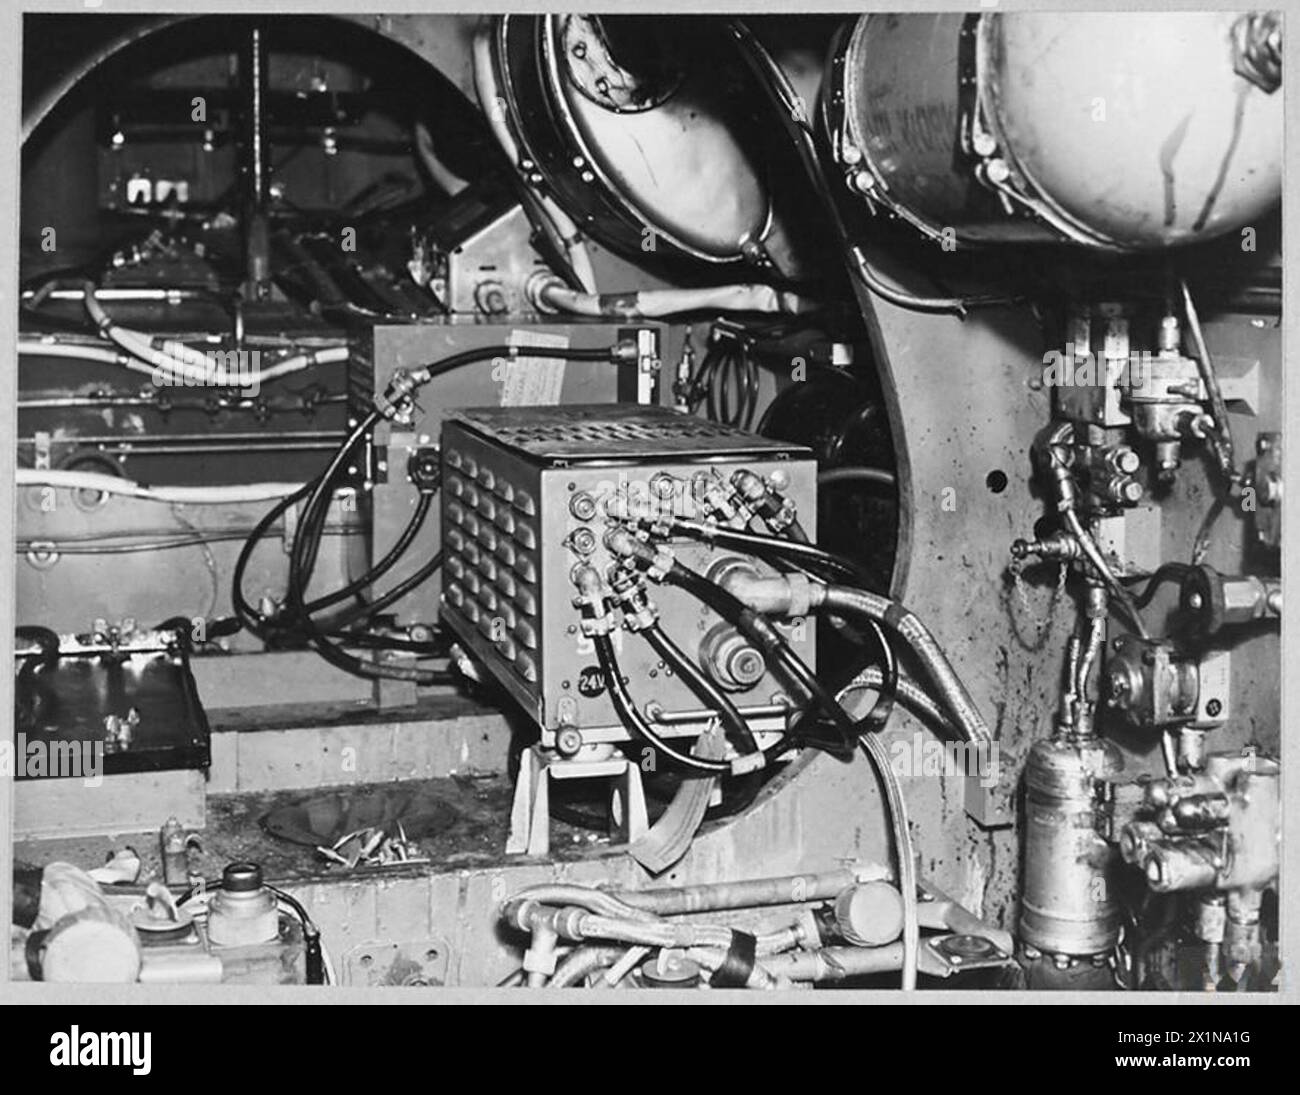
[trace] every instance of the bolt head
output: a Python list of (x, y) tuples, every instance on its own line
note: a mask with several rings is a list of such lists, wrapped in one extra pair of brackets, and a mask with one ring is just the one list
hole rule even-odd
[(863, 170), (859, 170), (854, 173), (851, 179), (851, 184), (854, 189), (861, 193), (867, 193), (873, 190), (875, 186), (875, 179), (869, 171)]

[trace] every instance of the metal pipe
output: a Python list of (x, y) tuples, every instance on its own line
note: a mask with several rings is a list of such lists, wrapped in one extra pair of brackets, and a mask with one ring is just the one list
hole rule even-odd
[(610, 895), (624, 904), (661, 916), (683, 915), (696, 913), (775, 906), (829, 900), (862, 881), (885, 877), (882, 869), (845, 868), (830, 872), (637, 891), (615, 891)]
[(893, 472), (880, 468), (853, 466), (831, 468), (820, 472), (817, 477), (818, 487), (842, 483), (869, 483), (893, 488), (897, 486), (897, 481)]
[(997, 928), (971, 911), (928, 881), (923, 881), (920, 885), (923, 897), (930, 897), (918, 903), (918, 921), (920, 926), (932, 930), (977, 936), (989, 940), (1007, 955), (1014, 954), (1014, 939), (1010, 932)]
[[(696, 725), (710, 721), (716, 714), (715, 710), (703, 708), (683, 711), (669, 712), (660, 710), (652, 703), (647, 708), (647, 717), (653, 723), (667, 727), (682, 725)], [(783, 704), (768, 704), (739, 708), (740, 713), (748, 719), (769, 718), (790, 715), (791, 707)]]
[(192, 455), (256, 452), (332, 452), (337, 446), (329, 442), (283, 443), (269, 442), (207, 445), (155, 445), (143, 450), (136, 448), (129, 443), (117, 445), (100, 445), (97, 450), (121, 457), (131, 456)]
[[(161, 408), (157, 397), (145, 396), (106, 395), (19, 399), (17, 405), (20, 410), (36, 410), (117, 407), (145, 407), (168, 411), (188, 410), (203, 411), (208, 410), (208, 404), (201, 401), (170, 402)], [(347, 395), (340, 394), (320, 397), (312, 401), (312, 406), (343, 404), (349, 401)], [(257, 405), (254, 399), (241, 399), (223, 403), (222, 410), (252, 409)], [(303, 410), (302, 406), (280, 405), (271, 404), (267, 409), (284, 413), (297, 413)]]
[(1067, 529), (1076, 540), (1088, 561), (1108, 588), (1112, 596), (1121, 603), (1134, 628), (1142, 638), (1150, 638), (1150, 632), (1131, 596), (1115, 576), (1106, 562), (1090, 532), (1085, 528), (1076, 511), (1072, 506), (1062, 510), (1062, 517)]
[[(99, 299), (109, 302), (160, 302), (174, 304), (196, 300), (215, 303), (212, 292), (208, 290), (169, 288), (100, 288), (95, 293)], [(44, 300), (69, 301), (82, 302), (85, 296), (84, 288), (64, 288), (41, 293)], [(32, 300), (38, 291), (27, 290), (22, 293), (22, 300)]]
[(797, 314), (813, 310), (817, 304), (810, 299), (763, 284), (738, 284), (687, 289), (646, 290), (615, 294), (584, 293), (571, 290), (555, 275), (541, 271), (531, 279), (526, 288), (528, 299), (538, 311), (551, 314), (559, 312), (597, 318), (635, 319), (661, 317), (699, 311), (728, 311)]
[(825, 982), (900, 970), (903, 964), (903, 943), (897, 942), (874, 948), (828, 947), (813, 951), (793, 951), (763, 958), (763, 968), (775, 978), (804, 982)]
[(1088, 622), (1088, 637), (1078, 664), (1075, 688), (1077, 703), (1074, 713), (1073, 728), (1077, 737), (1090, 737), (1093, 732), (1092, 716), (1094, 707), (1091, 697), (1091, 681), (1094, 666), (1097, 664), (1104, 640), (1105, 618), (1107, 607), (1105, 590), (1098, 586), (1094, 586), (1089, 589), (1090, 597), (1100, 596), (1102, 603), (1100, 613), (1090, 610)]
[[(146, 435), (125, 437), (121, 435), (86, 435), (68, 439), (82, 445), (110, 445), (118, 443), (127, 443), (132, 446), (148, 446), (155, 441), (159, 444), (170, 444), (182, 442), (199, 443), (212, 438), (222, 442), (252, 442), (265, 441), (268, 434), (243, 432), (217, 435), (206, 434)], [(304, 431), (293, 435), (292, 440), (299, 441), (305, 440), (327, 442), (335, 446), (347, 435), (337, 431)], [(20, 438), (18, 443), (35, 444), (35, 438)]]
[(259, 299), (265, 296), (270, 280), (270, 253), (267, 214), (269, 194), (269, 152), (265, 119), (265, 105), (268, 85), (267, 56), (264, 27), (254, 22), (249, 29), (240, 67), (240, 76), (245, 130), (242, 144), (243, 230), (246, 295), (251, 299)]
[(1207, 393), (1216, 428), (1215, 456), (1230, 486), (1235, 485), (1240, 478), (1235, 465), (1234, 444), (1226, 405), (1200, 322), (1186, 279), (1181, 277), (1180, 285), (1188, 328), (1196, 354), (1198, 369)]

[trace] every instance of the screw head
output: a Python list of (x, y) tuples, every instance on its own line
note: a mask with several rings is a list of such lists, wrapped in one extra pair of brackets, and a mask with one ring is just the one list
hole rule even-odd
[(563, 756), (570, 757), (576, 755), (582, 747), (583, 741), (581, 732), (575, 727), (562, 727), (556, 734), (556, 748)]

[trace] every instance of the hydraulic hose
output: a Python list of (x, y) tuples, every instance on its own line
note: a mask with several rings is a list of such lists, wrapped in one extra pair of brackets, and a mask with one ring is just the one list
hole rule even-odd
[(971, 307), (994, 307), (1014, 305), (1023, 299), (1017, 296), (988, 294), (965, 297), (925, 297), (914, 294), (886, 280), (868, 258), (862, 246), (850, 247), (851, 267), (871, 293), (901, 308), (923, 312), (952, 312), (964, 318)]
[(858, 730), (853, 721), (768, 621), (720, 586), (674, 560), (664, 580), (689, 592), (738, 630), (758, 648), (770, 665), (781, 670), (798, 684), (832, 721), (848, 744), (857, 738)]
[(573, 291), (556, 275), (543, 273), (535, 276), (527, 287), (528, 298), (539, 311), (552, 314), (562, 312), (593, 318), (612, 318), (622, 320), (656, 318), (700, 311), (722, 311), (796, 314), (815, 310), (816, 303), (794, 293), (786, 292), (765, 284), (738, 284), (688, 289), (665, 289), (613, 294)]
[(853, 617), (862, 617), (885, 624), (902, 637), (916, 653), (968, 740), (985, 745), (992, 745), (992, 735), (964, 685), (935, 637), (915, 614), (888, 598), (863, 590), (833, 585), (825, 587), (820, 608), (827, 612)]
[(626, 948), (610, 945), (585, 944), (577, 947), (560, 962), (546, 984), (546, 988), (564, 988), (579, 984), (592, 974), (608, 969), (613, 966), (628, 952)]
[(875, 734), (867, 733), (859, 737), (861, 746), (875, 768), (884, 789), (894, 834), (894, 839), (898, 870), (898, 886), (903, 902), (903, 949), (901, 987), (906, 992), (916, 988), (919, 935), (914, 850), (900, 781), (879, 738)]
[[(815, 575), (831, 573), (868, 588), (872, 584), (870, 576), (857, 564), (846, 558), (812, 545), (799, 522), (794, 519), (786, 529), (791, 539), (725, 529), (717, 530), (715, 526), (685, 521), (673, 522), (672, 530), (706, 540), (713, 539), (721, 545), (749, 552), (783, 570), (791, 566)], [(893, 650), (877, 621), (868, 622), (883, 663), (884, 681), (881, 696), (869, 714), (867, 725), (874, 730), (880, 730), (887, 722), (892, 709), (898, 672)], [(844, 621), (832, 617), (830, 622), (842, 631), (846, 625)]]
[[(899, 674), (895, 682), (895, 692), (904, 705), (930, 722), (933, 726), (951, 731), (955, 729), (952, 720), (934, 700), (914, 681)], [(847, 686), (845, 690), (855, 687), (877, 690), (885, 687), (886, 675), (880, 668), (873, 666), (862, 669)]]
[[(808, 571), (833, 571), (836, 575), (866, 585), (869, 579), (867, 575), (851, 561), (805, 542), (726, 529), (691, 521), (678, 520), (670, 523), (670, 531), (754, 554), (778, 566), (791, 563)], [(892, 650), (878, 623), (872, 621), (870, 626), (881, 655), (885, 672), (883, 694), (868, 717), (870, 726), (877, 731), (887, 722), (892, 706), (894, 692), (893, 683), (897, 678), (897, 667)], [(825, 704), (818, 704), (825, 712)]]
[(111, 474), (73, 470), (17, 468), (15, 482), (20, 486), (49, 486), (71, 490), (83, 490), (169, 504), (194, 505), (229, 505), (281, 499), (300, 490), (300, 484), (271, 482), (266, 483), (200, 486), (165, 486), (151, 487)]
[[(210, 354), (173, 340), (158, 341), (146, 334), (113, 324), (96, 297), (96, 286), (87, 281), (83, 288), (83, 300), (88, 313), (103, 334), (121, 348), (128, 358), (137, 359), (145, 368), (140, 369), (129, 363), (117, 360), (117, 354), (110, 362), (150, 374), (156, 380), (177, 383), (194, 380), (200, 383), (236, 387), (252, 387), (321, 364), (341, 363), (349, 359), (352, 350), (346, 345), (328, 347), (295, 356), (268, 367), (247, 373), (237, 372), (233, 375), (214, 367)], [(109, 361), (105, 356), (87, 359)], [(68, 354), (63, 356), (89, 356)]]
[(503, 907), (502, 916), (519, 927), (526, 927), (520, 921), (525, 905), (530, 902), (542, 904), (580, 907), (597, 914), (617, 918), (654, 922), (660, 919), (654, 912), (635, 907), (622, 901), (616, 896), (605, 891), (568, 883), (541, 883), (527, 888), (512, 896)]

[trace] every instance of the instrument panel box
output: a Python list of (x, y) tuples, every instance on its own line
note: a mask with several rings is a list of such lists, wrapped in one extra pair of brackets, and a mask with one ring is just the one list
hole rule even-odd
[[(702, 517), (692, 486), (697, 476), (729, 477), (740, 468), (777, 480), (806, 528), (816, 528), (816, 462), (809, 450), (664, 408), (619, 404), (513, 409), (495, 407), (464, 409), (448, 418), (442, 432), (443, 621), (538, 723), (547, 746), (560, 728), (579, 728), (585, 743), (628, 740), (611, 702), (591, 641), (581, 634), (570, 572), (581, 561), (604, 573), (615, 559), (603, 545), (608, 500), (620, 499), (655, 514), (691, 519)], [(631, 694), (666, 737), (697, 736), (712, 715), (641, 637), (619, 628), (612, 636)], [(662, 628), (691, 656), (697, 656), (727, 625), (682, 589), (651, 584)], [(732, 699), (756, 730), (784, 730), (793, 702), (785, 681), (767, 671), (748, 687), (732, 689)], [(671, 545), (681, 563), (702, 574), (738, 553), (680, 538)], [(809, 619), (779, 625), (796, 654), (815, 667), (815, 626)]]

